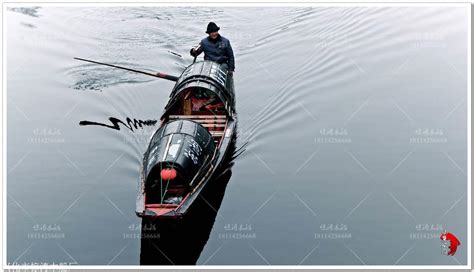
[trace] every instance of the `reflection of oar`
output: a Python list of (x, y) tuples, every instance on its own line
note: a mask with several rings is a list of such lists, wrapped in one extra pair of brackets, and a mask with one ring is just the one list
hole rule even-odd
[(141, 71), (124, 67), (114, 65), (110, 64), (103, 63), (85, 59), (74, 57), (74, 59), (97, 64), (116, 68), (133, 72), (139, 73), (151, 76), (166, 79), (172, 81), (177, 81), (178, 79), (178, 77), (170, 75), (165, 74), (160, 72), (156, 73), (153, 73)]

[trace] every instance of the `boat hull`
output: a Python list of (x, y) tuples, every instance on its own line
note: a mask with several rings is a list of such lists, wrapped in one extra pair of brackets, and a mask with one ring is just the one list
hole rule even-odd
[[(171, 94), (170, 99), (161, 118), (161, 125), (151, 138), (149, 146), (145, 154), (140, 176), (136, 207), (136, 214), (140, 217), (163, 220), (171, 219), (173, 220), (183, 218), (204, 189), (219, 173), (225, 159), (233, 154), (231, 146), (235, 143), (237, 124), (233, 81), (218, 63), (207, 61), (196, 63), (188, 67), (179, 78)], [(161, 186), (160, 200), (156, 201), (156, 194), (149, 187), (151, 171), (150, 166), (156, 162), (150, 163), (150, 153), (157, 152), (156, 141), (157, 133), (165, 133), (163, 128), (178, 120), (184, 120), (195, 123), (199, 129), (205, 128), (214, 141), (214, 152), (206, 154), (205, 158), (200, 161), (199, 170), (191, 175), (179, 175), (187, 169), (180, 169), (174, 164), (170, 164), (166, 154), (158, 158), (162, 170), (164, 162), (168, 162), (167, 167), (177, 168), (179, 177), (185, 181), (185, 189), (177, 195), (179, 201), (175, 203), (167, 203), (162, 194), (166, 195), (175, 188), (169, 187), (169, 179), (164, 187), (164, 181), (154, 178), (155, 182)], [(161, 146), (166, 146), (163, 139)], [(198, 157), (191, 154), (191, 158)], [(202, 146), (199, 150), (206, 149)], [(197, 134), (203, 136), (203, 132)]]

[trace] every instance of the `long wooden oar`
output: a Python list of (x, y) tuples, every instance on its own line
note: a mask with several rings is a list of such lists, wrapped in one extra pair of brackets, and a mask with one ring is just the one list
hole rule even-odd
[(129, 71), (143, 74), (155, 77), (166, 79), (172, 81), (177, 81), (178, 79), (178, 77), (162, 73), (161, 72), (155, 73), (146, 72), (133, 69), (115, 65), (104, 63), (99, 62), (85, 59), (81, 58), (74, 57), (74, 59), (78, 60), (92, 63), (96, 64), (103, 65), (111, 67)]

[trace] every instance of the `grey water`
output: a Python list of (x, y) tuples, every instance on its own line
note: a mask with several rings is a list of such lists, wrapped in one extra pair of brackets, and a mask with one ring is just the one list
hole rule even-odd
[[(190, 262), (201, 265), (467, 265), (467, 185), (467, 135), (468, 25), (470, 6), (453, 7), (316, 7), (40, 7), (9, 7), (6, 12), (6, 57), (7, 183), (6, 188), (7, 264), (130, 265), (171, 263), (180, 264), (180, 250), (189, 251)], [(173, 82), (74, 60), (79, 57), (150, 71), (159, 71), (178, 76), (192, 60), (188, 50), (204, 37), (208, 21), (215, 21), (221, 28), (220, 34), (231, 40), (236, 59), (235, 82), (238, 119), (237, 148), (244, 152), (234, 160), (231, 173), (209, 197), (217, 197), (214, 214), (204, 204), (187, 228), (157, 236), (155, 244), (146, 246), (140, 238), (141, 221), (134, 213), (140, 164), (150, 136), (159, 126), (159, 119), (173, 86)], [(462, 242), (454, 256), (443, 255), (440, 235), (443, 230), (453, 233)], [(151, 125), (137, 126), (120, 124), (120, 130), (94, 125), (80, 126), (81, 120), (112, 125), (108, 118), (149, 121)]]

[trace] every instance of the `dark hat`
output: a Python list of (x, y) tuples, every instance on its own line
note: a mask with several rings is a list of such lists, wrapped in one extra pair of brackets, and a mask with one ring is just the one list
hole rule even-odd
[(214, 22), (209, 22), (208, 26), (207, 27), (206, 33), (208, 34), (214, 32), (216, 32), (220, 30), (220, 26), (219, 28)]

